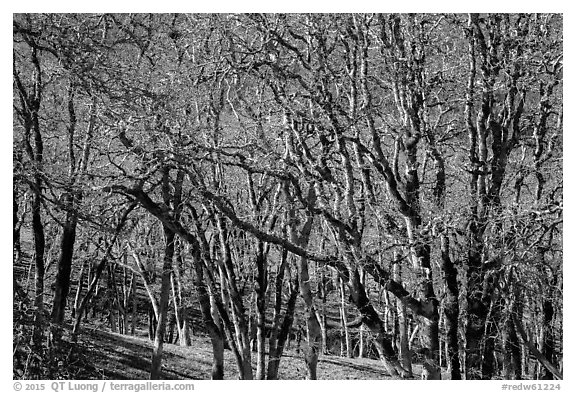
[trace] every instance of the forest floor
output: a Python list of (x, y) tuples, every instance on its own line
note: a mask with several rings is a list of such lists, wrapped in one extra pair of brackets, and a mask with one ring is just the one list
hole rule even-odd
[[(145, 337), (129, 336), (87, 328), (80, 336), (78, 342), (83, 349), (85, 359), (89, 359), (90, 374), (96, 379), (131, 379), (136, 380), (149, 379), (153, 343)], [(164, 344), (163, 371), (163, 379), (205, 380), (210, 378), (212, 355), (210, 340), (207, 336), (192, 336), (192, 346), (186, 347), (170, 344)], [(363, 358), (348, 358), (330, 355), (321, 355), (318, 364), (318, 379), (349, 379), (368, 380), (391, 379), (379, 360)], [(305, 379), (306, 371), (305, 364), (302, 356), (296, 353), (295, 347), (285, 351), (280, 364), (279, 379)], [(236, 363), (231, 351), (225, 350), (225, 379), (237, 379)], [(420, 374), (421, 366), (416, 364), (412, 367), (416, 378)]]
[[(70, 344), (69, 326), (65, 330), (63, 339), (67, 342), (64, 352), (74, 351), (74, 356), (66, 358), (72, 362), (59, 362), (58, 367), (70, 368), (70, 373), (63, 373), (70, 378), (78, 379), (149, 380), (153, 343), (148, 339), (146, 330), (137, 330), (135, 336), (112, 333), (104, 322), (93, 321), (83, 323), (77, 344)], [(212, 364), (212, 347), (208, 336), (200, 331), (198, 335), (191, 336), (192, 344), (189, 348), (165, 343), (162, 370), (164, 380), (210, 380)], [(321, 380), (373, 380), (394, 379), (386, 371), (381, 361), (369, 358), (350, 358), (333, 355), (320, 355), (317, 370), (317, 377)], [(284, 350), (279, 369), (279, 379), (297, 380), (306, 378), (306, 367), (302, 354), (297, 353), (294, 343), (292, 347)], [(224, 379), (238, 379), (235, 357), (230, 350), (225, 350)], [(327, 303), (327, 312), (335, 321), (339, 316), (339, 304)], [(21, 345), (15, 345), (15, 356), (25, 360), (30, 355)], [(422, 369), (421, 364), (413, 364), (414, 379), (419, 379)], [(256, 353), (252, 352), (253, 369), (256, 370)], [(443, 379), (449, 379), (449, 375), (443, 367)], [(200, 316), (196, 314), (195, 325), (200, 325)], [(21, 266), (21, 274), (26, 275), (27, 269)], [(27, 324), (31, 330), (31, 316)], [(295, 319), (304, 320), (301, 315)], [(141, 303), (147, 302), (145, 297)], [(51, 305), (47, 303), (47, 310)]]

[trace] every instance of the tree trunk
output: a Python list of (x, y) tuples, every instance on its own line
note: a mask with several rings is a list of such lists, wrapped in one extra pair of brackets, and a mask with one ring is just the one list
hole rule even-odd
[[(295, 256), (300, 293), (304, 301), (305, 306), (304, 311), (305, 318), (307, 325), (307, 342), (304, 352), (304, 358), (307, 369), (307, 378), (311, 380), (315, 380), (317, 375), (317, 368), (318, 356), (321, 346), (321, 329), (314, 303), (313, 295), (311, 289), (310, 278), (307, 258)], [(288, 228), (288, 234), (293, 243), (305, 248), (308, 244), (313, 223), (313, 216), (307, 216), (306, 220), (299, 231), (296, 227), (296, 213), (294, 209), (293, 197), (289, 189), (288, 183), (284, 183), (284, 194), (290, 206), (287, 217), (289, 223)], [(307, 199), (310, 205), (315, 205), (316, 195), (313, 187), (309, 187)]]
[[(322, 341), (321, 352), (323, 355), (327, 355), (329, 352), (328, 346), (327, 327), (326, 305), (327, 297), (326, 279), (323, 267), (319, 269), (319, 265), (316, 264), (315, 274), (317, 279), (318, 284), (317, 286), (318, 290), (317, 292), (320, 298), (321, 304), (319, 309), (317, 312), (320, 323)], [(320, 250), (324, 251), (324, 241), (321, 242)], [(318, 274), (320, 276), (318, 279)]]
[[(124, 253), (124, 266), (122, 267), (123, 271), (122, 299), (122, 315), (123, 319), (122, 323), (123, 327), (123, 332), (121, 333), (128, 335), (129, 329), (129, 314), (128, 312), (130, 304), (131, 296), (134, 296), (132, 291), (133, 287), (132, 282), (129, 283), (128, 275), (127, 260), (128, 256)], [(132, 273), (132, 280), (134, 276)]]
[(180, 339), (182, 326), (180, 311), (180, 305), (177, 296), (176, 292), (177, 292), (174, 274), (173, 271), (170, 276), (171, 287), (172, 301), (174, 308), (174, 316), (173, 323), (171, 320), (171, 325), (170, 340), (168, 341), (172, 342), (173, 331), (173, 327), (175, 324), (178, 331), (178, 336)]
[(537, 360), (541, 364), (549, 371), (553, 374), (556, 379), (561, 380), (563, 379), (562, 375), (546, 358), (536, 347), (531, 341), (522, 326), (521, 322), (513, 315), (511, 315), (511, 318), (517, 331), (522, 338), (523, 343), (529, 351)]
[(115, 282), (114, 267), (108, 264), (107, 296), (108, 300), (109, 315), (109, 319), (110, 327), (112, 332), (117, 333), (118, 331), (118, 322), (116, 314), (117, 308), (117, 296), (115, 296), (115, 288), (116, 284)]
[(493, 293), (493, 298), (490, 307), (489, 314), (486, 320), (484, 343), (482, 350), (482, 379), (491, 380), (495, 374), (495, 351), (497, 331), (497, 323), (500, 313), (500, 299), (498, 294)]
[[(154, 380), (162, 378), (161, 370), (163, 351), (163, 347), (166, 327), (170, 293), (170, 280), (172, 273), (173, 262), (175, 250), (175, 232), (163, 224), (163, 229), (165, 240), (164, 258), (162, 270), (160, 294), (160, 300), (158, 304), (157, 323), (154, 340), (154, 346), (151, 363), (150, 379)], [(170, 192), (170, 172), (168, 168), (163, 167), (162, 192), (164, 204), (168, 206), (172, 203), (175, 211), (180, 203), (181, 182), (175, 183), (175, 192), (173, 197)]]
[(18, 213), (19, 208), (18, 199), (18, 190), (16, 185), (14, 182), (13, 187), (13, 260), (15, 265), (18, 265), (20, 263), (21, 255), (21, 238), (20, 234), (21, 230), (21, 224)]
[(272, 380), (278, 379), (278, 373), (280, 362), (284, 348), (289, 338), (290, 331), (293, 324), (297, 298), (299, 292), (298, 281), (294, 280), (293, 285), (290, 285), (290, 293), (283, 319), (278, 335), (277, 343), (273, 351), (270, 351), (267, 375), (267, 379)]
[(158, 319), (154, 310), (153, 306), (149, 303), (148, 310), (148, 336), (150, 341), (154, 341), (155, 336), (156, 332), (157, 322)]
[(74, 305), (72, 311), (72, 317), (74, 320), (77, 313), (77, 312), (80, 300), (81, 294), (84, 288), (85, 278), (84, 271), (86, 263), (83, 263), (79, 274), (78, 283), (76, 293), (74, 300)]
[(182, 284), (182, 277), (184, 269), (183, 265), (184, 263), (182, 256), (182, 243), (178, 241), (178, 251), (176, 256), (177, 264), (174, 270), (172, 277), (173, 282), (172, 283), (174, 304), (178, 314), (177, 318), (179, 333), (179, 342), (180, 346), (190, 346), (191, 344), (190, 330), (187, 312), (187, 308), (183, 305)]
[[(169, 344), (173, 344), (175, 340), (174, 337), (174, 332), (176, 328), (179, 332), (179, 330), (176, 325), (177, 325), (177, 318), (175, 312), (171, 313), (168, 319), (168, 332), (167, 341)], [(178, 332), (177, 335), (176, 340), (178, 337)]]
[(406, 223), (409, 241), (411, 245), (410, 250), (412, 264), (417, 273), (418, 281), (419, 279), (418, 291), (422, 306), (426, 312), (416, 318), (420, 326), (420, 342), (424, 358), (422, 373), (422, 379), (441, 379), (441, 374), (439, 364), (439, 333), (438, 324), (439, 320), (438, 305), (438, 301), (434, 292), (430, 259), (430, 247), (427, 243), (422, 243), (417, 239), (415, 231), (419, 227), (420, 217), (416, 215), (406, 218)]
[(317, 367), (318, 357), (321, 346), (321, 332), (320, 321), (318, 320), (312, 294), (308, 269), (308, 261), (304, 258), (298, 257), (297, 262), (300, 292), (305, 304), (304, 313), (307, 324), (307, 342), (304, 351), (304, 358), (307, 368), (307, 378), (313, 380), (317, 380)]
[(41, 178), (37, 175), (36, 185), (36, 189), (33, 190), (34, 194), (32, 205), (32, 226), (34, 238), (35, 272), (35, 288), (34, 305), (36, 309), (34, 319), (33, 339), (34, 345), (38, 347), (42, 344), (44, 324), (44, 282), (45, 268), (44, 264), (45, 244), (45, 240), (44, 227), (41, 218)]
[[(58, 270), (56, 278), (56, 285), (51, 318), (53, 324), (62, 325), (64, 321), (65, 311), (69, 291), (78, 218), (76, 210), (78, 205), (82, 198), (82, 193), (78, 191), (73, 192), (66, 192), (64, 199), (64, 205), (67, 210), (63, 230), (60, 248), (60, 257), (58, 263)], [(86, 171), (88, 164), (90, 149), (96, 116), (96, 102), (94, 97), (90, 109), (90, 118), (86, 134), (84, 139), (81, 159), (78, 168), (76, 162), (74, 150), (74, 137), (77, 121), (74, 103), (74, 90), (71, 88), (68, 100), (68, 105), (69, 123), (68, 127), (69, 136), (68, 143), (69, 165), (69, 187), (75, 187), (78, 175)]]
[(161, 372), (161, 368), (163, 352), (164, 337), (166, 329), (167, 316), (170, 290), (170, 279), (173, 261), (174, 251), (174, 243), (175, 237), (174, 232), (164, 226), (165, 244), (164, 259), (162, 273), (160, 296), (158, 319), (154, 340), (154, 345), (150, 378), (154, 380), (162, 378)]
[(212, 311), (213, 308), (210, 294), (208, 292), (206, 283), (204, 277), (202, 262), (198, 256), (195, 256), (194, 261), (195, 278), (194, 283), (197, 290), (198, 302), (199, 300), (203, 320), (211, 340), (213, 357), (212, 364), (211, 378), (214, 380), (220, 380), (224, 379), (224, 339), (220, 328), (215, 322), (213, 318)]
[(256, 305), (257, 341), (257, 362), (256, 379), (261, 380), (265, 379), (266, 368), (265, 357), (266, 323), (266, 293), (268, 284), (267, 279), (268, 272), (267, 269), (267, 259), (264, 250), (264, 242), (258, 240), (256, 261), (257, 269), (257, 276), (255, 292), (256, 292)]
[[(287, 266), (288, 254), (287, 249), (282, 249), (280, 263), (277, 270), (274, 282), (275, 289), (274, 290), (274, 303), (272, 324), (269, 341), (269, 349), (270, 357), (276, 346), (281, 323), (282, 295), (282, 290), (284, 281), (284, 277)], [(269, 365), (271, 361), (269, 357)]]
[[(197, 214), (192, 210), (196, 228), (200, 235), (197, 240), (191, 234), (186, 234), (186, 240), (191, 244), (195, 262), (201, 267), (202, 271), (198, 271), (198, 267), (194, 267), (198, 274), (202, 274), (208, 292), (210, 303), (210, 312), (216, 326), (216, 320), (220, 325), (218, 326), (223, 342), (223, 348), (231, 349), (234, 355), (238, 369), (240, 378), (242, 378), (244, 370), (244, 365), (243, 358), (235, 338), (235, 331), (237, 331), (238, 323), (234, 324), (231, 320), (229, 311), (230, 299), (226, 291), (226, 284), (222, 267), (216, 268), (213, 261), (218, 259), (216, 253), (211, 251), (202, 228), (199, 224)], [(214, 273), (217, 269), (219, 272), (220, 288), (218, 289), (216, 284), (217, 280)], [(219, 291), (221, 296), (217, 296)]]
[(240, 379), (253, 380), (253, 375), (251, 361), (251, 355), (250, 340), (245, 310), (242, 298), (238, 290), (236, 282), (236, 277), (233, 265), (231, 252), (228, 241), (228, 233), (226, 224), (221, 216), (217, 214), (216, 221), (218, 231), (219, 241), (223, 263), (220, 269), (222, 284), (223, 295), (228, 296), (229, 301), (223, 301), (224, 304), (230, 304), (230, 309), (235, 331), (236, 344), (239, 351), (240, 357), (238, 366)]
[(359, 272), (356, 268), (349, 272), (349, 285), (352, 301), (360, 312), (363, 324), (369, 329), (374, 336), (374, 342), (380, 358), (391, 377), (401, 376), (408, 377), (411, 375), (399, 363), (395, 352), (384, 328), (382, 321), (367, 296), (363, 285), (361, 285)]
[[(340, 299), (340, 309), (341, 323), (343, 334), (345, 352), (345, 357), (352, 358), (352, 350), (350, 337), (349, 330), (347, 325), (348, 323), (347, 318), (345, 298), (345, 291), (344, 282), (340, 277), (339, 279)], [(342, 353), (341, 352), (341, 356), (344, 356)]]
[(134, 273), (133, 271), (131, 280), (132, 290), (132, 307), (131, 320), (132, 324), (131, 325), (131, 336), (135, 336), (136, 331), (138, 311), (137, 286), (137, 276), (135, 272)]
[[(411, 354), (409, 346), (408, 326), (407, 321), (406, 306), (400, 299), (396, 299), (396, 303), (398, 319), (399, 337), (399, 358), (404, 369), (410, 374), (412, 374), (412, 365)], [(397, 258), (395, 258), (396, 262), (394, 266), (394, 272), (395, 280), (400, 284), (402, 281), (401, 265)]]
[[(555, 294), (554, 291), (557, 284), (557, 274), (545, 266), (544, 257), (545, 249), (541, 248), (539, 251), (539, 258), (542, 262), (543, 270), (543, 281), (545, 288), (541, 288), (545, 295), (542, 304), (542, 355), (552, 364), (556, 364), (555, 358), (557, 357), (555, 351), (553, 327), (554, 316), (555, 312), (554, 305)], [(547, 368), (544, 368), (539, 377), (544, 380), (551, 380), (555, 377), (552, 372)]]
[[(359, 352), (358, 357), (360, 358), (364, 358), (366, 350), (366, 340), (364, 332), (364, 325), (362, 324), (359, 329)], [(364, 269), (361, 269), (360, 273), (360, 277), (361, 285), (363, 285), (366, 289), (366, 273)]]
[(503, 369), (505, 379), (514, 380), (522, 380), (522, 350), (518, 336), (511, 315), (522, 316), (522, 302), (520, 298), (520, 291), (516, 289), (516, 293), (511, 294), (512, 300), (510, 298), (503, 329), (505, 333), (503, 338), (504, 344), (504, 350)]
[(73, 327), (73, 338), (78, 334), (80, 330), (80, 326), (82, 315), (93, 295), (96, 289), (98, 282), (103, 271), (106, 265), (108, 256), (106, 254), (98, 264), (88, 288), (87, 292), (84, 297), (81, 301), (79, 306), (76, 312), (75, 319)]
[(32, 213), (32, 226), (34, 242), (35, 264), (35, 287), (34, 302), (35, 312), (32, 339), (35, 347), (41, 347), (44, 333), (44, 284), (45, 268), (44, 264), (45, 252), (45, 236), (41, 210), (42, 202), (43, 176), (43, 156), (44, 148), (39, 116), (43, 94), (43, 72), (41, 72), (39, 53), (36, 46), (32, 46), (30, 53), (31, 57), (31, 62), (34, 66), (33, 81), (33, 89), (27, 91), (20, 78), (20, 74), (14, 67), (14, 74), (15, 86), (20, 96), (21, 108), (19, 114), (24, 126), (24, 140), (27, 154), (33, 165), (33, 183), (30, 188), (33, 194), (31, 213)]
[(467, 263), (467, 287), (468, 321), (466, 331), (466, 379), (480, 379), (480, 374), (482, 361), (481, 352), (481, 342), (484, 335), (484, 330), (487, 314), (488, 316), (488, 307), (482, 293), (482, 281), (483, 273), (481, 267), (482, 263), (481, 259), (482, 237), (473, 222), (469, 237), (471, 246), (468, 252)]
[(282, 292), (285, 272), (288, 267), (287, 263), (288, 259), (288, 251), (282, 248), (281, 261), (276, 275), (275, 286), (274, 311), (272, 327), (269, 342), (269, 356), (267, 372), (267, 380), (273, 380), (278, 379), (278, 370), (285, 343), (289, 335), (289, 332), (292, 325), (298, 292), (298, 280), (289, 281), (290, 291), (289, 297), (282, 322), (281, 323)]
[(447, 235), (443, 233), (440, 237), (441, 247), (441, 253), (442, 269), (444, 273), (444, 278), (446, 289), (446, 293), (444, 303), (445, 325), (446, 331), (447, 359), (448, 367), (450, 371), (452, 380), (461, 380), (459, 353), (458, 334), (459, 312), (459, 293), (457, 277), (457, 271), (450, 257), (450, 248), (449, 239)]

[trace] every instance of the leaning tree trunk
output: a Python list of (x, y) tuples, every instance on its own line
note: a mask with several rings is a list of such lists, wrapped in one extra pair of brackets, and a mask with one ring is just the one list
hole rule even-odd
[(373, 335), (374, 339), (374, 343), (378, 352), (380, 360), (382, 361), (390, 376), (395, 377), (399, 376), (408, 377), (411, 375), (402, 367), (398, 361), (396, 352), (394, 350), (390, 341), (387, 337), (387, 333), (381, 319), (367, 297), (364, 286), (361, 284), (358, 269), (350, 269), (348, 279), (350, 291), (350, 298), (361, 314), (361, 321)]

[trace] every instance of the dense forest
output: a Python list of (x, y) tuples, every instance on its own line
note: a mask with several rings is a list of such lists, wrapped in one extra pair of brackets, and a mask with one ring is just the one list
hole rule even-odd
[(162, 379), (164, 344), (191, 345), (193, 335), (210, 337), (213, 380), (224, 378), (224, 353), (232, 353), (238, 379), (277, 379), (287, 346), (296, 344), (306, 367), (300, 378), (317, 379), (317, 363), (324, 355), (379, 359), (382, 372), (392, 378), (455, 379), (562, 379), (563, 339), (563, 200), (562, 159), (563, 19), (559, 14), (14, 14), (13, 20), (13, 378), (73, 378), (71, 355), (88, 328), (151, 340), (150, 379)]

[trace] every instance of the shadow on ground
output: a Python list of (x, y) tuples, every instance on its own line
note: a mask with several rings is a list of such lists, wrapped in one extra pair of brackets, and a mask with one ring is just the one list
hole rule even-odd
[[(94, 329), (86, 329), (81, 334), (78, 340), (86, 352), (86, 358), (96, 378), (103, 379), (131, 379), (136, 380), (149, 379), (153, 344), (145, 337), (127, 336)], [(209, 337), (194, 336), (190, 348), (169, 344), (164, 345), (163, 372), (163, 380), (206, 380), (210, 378), (212, 355)], [(391, 379), (380, 361), (372, 359), (353, 359), (327, 355), (320, 357), (318, 365), (318, 379), (355, 379), (372, 380)], [(306, 371), (304, 360), (292, 350), (288, 350), (282, 359), (278, 379), (305, 379)], [(237, 379), (236, 364), (231, 351), (225, 351), (225, 379)], [(414, 371), (417, 376), (420, 371), (419, 365), (414, 365)], [(255, 370), (255, 352), (253, 361)]]

